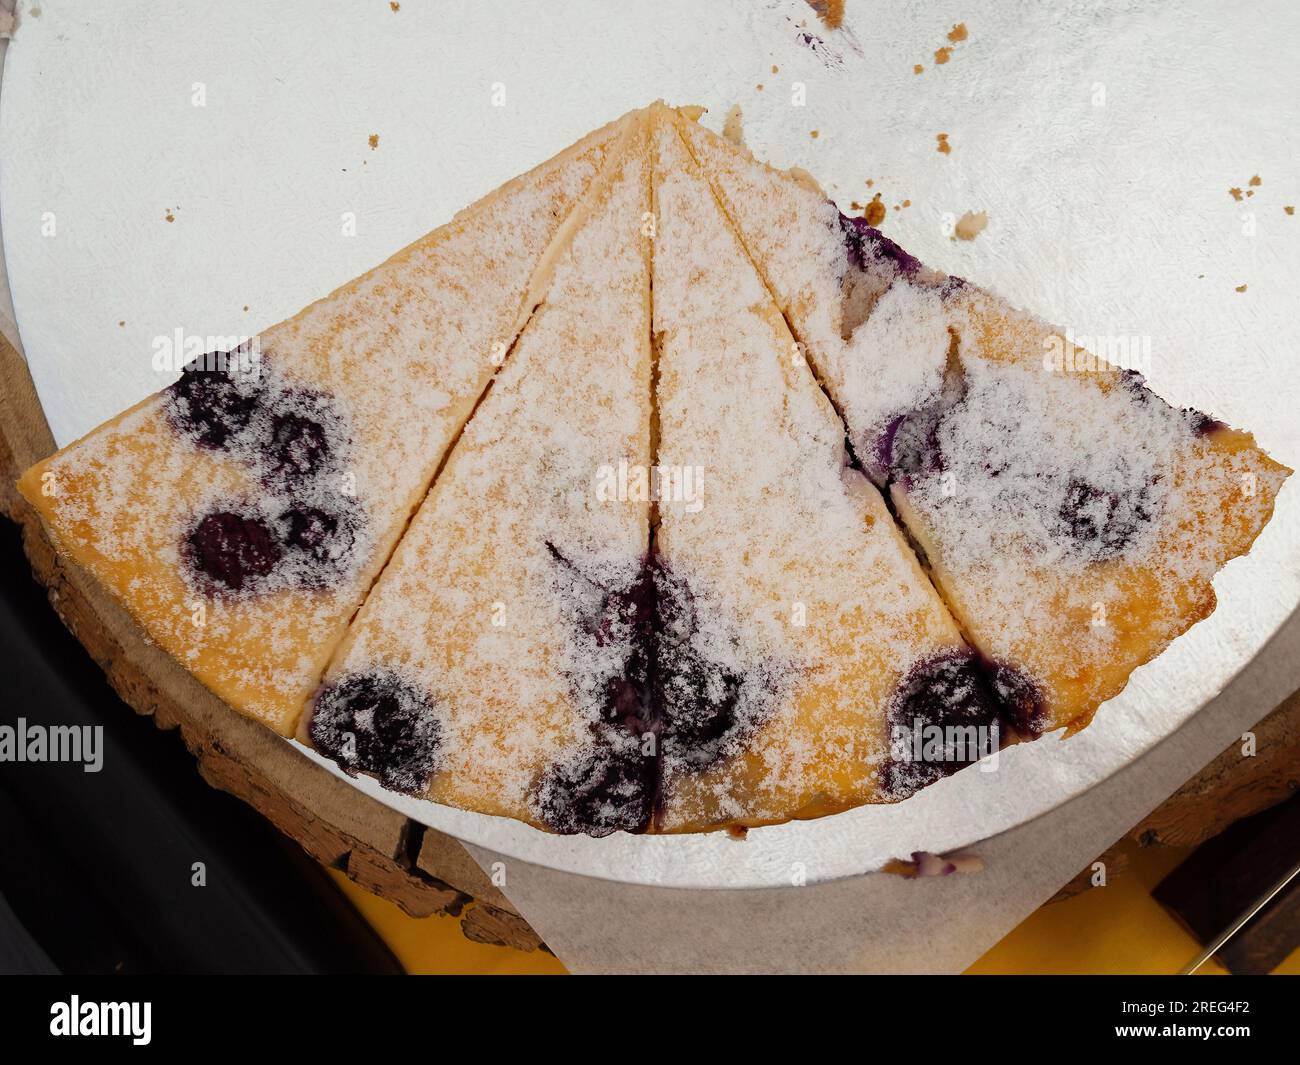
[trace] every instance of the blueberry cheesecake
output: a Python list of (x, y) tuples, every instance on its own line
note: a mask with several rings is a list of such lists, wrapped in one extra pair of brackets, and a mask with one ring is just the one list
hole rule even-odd
[(616, 470), (647, 471), (650, 466), (651, 389), (649, 241), (642, 228), (651, 203), (647, 123), (639, 116), (575, 216), (573, 237), (557, 258), (549, 286), (340, 647), (301, 726), (302, 738), (352, 772), (375, 774), (386, 786), (475, 811), (510, 816), (556, 832), (641, 831), (649, 825), (658, 762), (654, 726), (649, 719), (645, 662), (651, 602), (647, 581), (649, 492), (620, 489)]
[(666, 575), (658, 666), (664, 720), (658, 830), (691, 831), (726, 825), (753, 825), (816, 816), (861, 804), (900, 799), (962, 764), (939, 757), (924, 761), (895, 750), (895, 731), (951, 723), (981, 728), (995, 750), (1000, 727), (998, 703), (977, 672), (975, 658), (869, 479), (847, 461), (843, 428), (668, 112), (656, 126), (654, 318), (658, 372), (658, 463), (663, 469), (704, 468), (700, 506), (680, 497), (661, 500), (652, 537)]
[(442, 458), (492, 377), (536, 298), (554, 248), (564, 243), (565, 223), (631, 120), (607, 126), (495, 192), (376, 268), (233, 352), (213, 352), (189, 363), (179, 380), (26, 472), (18, 487), (41, 515), (55, 545), (92, 574), (159, 645), (236, 710), (290, 735), (328, 660), (431, 481)]
[(1058, 330), (989, 293), (927, 267), (860, 219), (847, 218), (801, 175), (775, 170), (679, 113), (676, 122), (734, 222), (773, 297), (844, 418), (855, 459), (883, 491), (1023, 736), (1086, 725), (1101, 703), (1119, 693), (1132, 672), (1215, 607), (1212, 577), (1227, 561), (1246, 552), (1271, 516), (1275, 495), (1290, 471), (1256, 448), (1252, 437), (1197, 412), (1173, 408), (1147, 387), (1139, 374), (1119, 369), (1070, 344)]
[(844, 217), (806, 175), (772, 169), (679, 112), (658, 103), (599, 130), (247, 346), (194, 361), (175, 383), (29, 470), (19, 482), (59, 549), (102, 583), (155, 641), (235, 709), (395, 791), (561, 833), (678, 833), (770, 824), (907, 798), (1010, 742), (1083, 727), (1139, 667), (1214, 608), (1213, 575), (1260, 535), (1287, 474), (1243, 432), (1163, 401), (1141, 379), (1070, 345), (1059, 331), (976, 286), (929, 268), (861, 220)]

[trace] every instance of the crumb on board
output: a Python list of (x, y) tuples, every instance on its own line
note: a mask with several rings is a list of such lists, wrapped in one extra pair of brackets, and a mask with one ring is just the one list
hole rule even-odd
[(118, 324), (120, 328), (121, 327), (125, 327), (126, 323), (125, 320), (119, 320)]
[(175, 222), (175, 216), (172, 209), (168, 209), (164, 216), (165, 220), (169, 223)]
[(809, 131), (809, 134), (812, 139), (818, 139), (819, 135), (819, 131), (815, 129)]
[(725, 830), (726, 835), (731, 839), (737, 841), (746, 841), (748, 834), (748, 827), (737, 825), (728, 825)]
[(940, 47), (934, 53), (934, 61), (936, 65), (943, 65), (949, 62), (952, 49), (948, 47)]
[(887, 208), (881, 201), (881, 193), (876, 193), (872, 200), (867, 204), (863, 216), (868, 225), (874, 227), (879, 226), (886, 216)]
[(937, 151), (943, 154), (951, 154), (951, 146), (949, 142), (947, 133), (936, 133), (937, 145)]
[(391, 11), (395, 13), (399, 12), (401, 7), (400, 3), (395, 0), (390, 0), (390, 4), (389, 4)]
[(743, 117), (740, 105), (736, 102), (728, 111), (725, 117), (722, 132), (723, 138), (739, 148), (745, 147), (743, 128)]
[(756, 85), (756, 91), (760, 91), (760, 92), (764, 90), (764, 86), (761, 82)]
[(779, 67), (774, 63), (771, 67), (771, 74), (775, 74), (779, 73)]
[(842, 25), (845, 12), (845, 0), (806, 0), (817, 15), (819, 19), (826, 28), (832, 30), (837, 29)]
[(371, 133), (368, 139), (369, 146), (372, 150), (377, 149), (379, 142), (379, 135), (375, 133)]
[(1295, 207), (1292, 205), (1287, 205), (1283, 207), (1285, 214), (1293, 216), (1295, 213)]
[(1239, 293), (1243, 293), (1247, 291), (1248, 285), (1244, 283), (1241, 285), (1236, 287), (1235, 291)]
[(918, 63), (914, 65), (913, 70), (914, 74), (918, 75), (922, 74), (924, 70), (924, 66)]
[(954, 25), (947, 35), (947, 39), (954, 43), (965, 41), (968, 36), (968, 32), (964, 22)]
[(927, 852), (919, 851), (912, 853), (911, 860), (891, 859), (881, 868), (881, 872), (910, 879), (921, 877), (944, 876), (956, 873), (975, 873), (984, 870), (984, 863), (977, 855), (959, 851), (944, 855), (937, 855)]
[(1258, 175), (1253, 175), (1249, 181), (1249, 185), (1253, 187), (1259, 187), (1262, 183), (1262, 178)]
[(987, 215), (986, 211), (974, 212), (967, 211), (958, 220), (954, 229), (954, 238), (966, 241), (974, 240), (987, 226)]
[(1237, 187), (1234, 187), (1229, 189), (1230, 194), (1234, 200), (1240, 202), (1243, 197), (1241, 188)]

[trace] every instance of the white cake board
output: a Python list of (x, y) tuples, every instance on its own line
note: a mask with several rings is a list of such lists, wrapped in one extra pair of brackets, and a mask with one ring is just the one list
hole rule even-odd
[[(1300, 222), (1281, 209), (1300, 200), (1294, 165), (1300, 12), (1280, 1), (1244, 20), (1216, 4), (1108, 3), (1086, 11), (1033, 3), (848, 5), (847, 31), (824, 32), (799, 0), (461, 5), (406, 0), (395, 14), (386, 2), (112, 4), (24, 0), (6, 62), (0, 120), (0, 213), (18, 325), (49, 422), (62, 444), (167, 382), (152, 369), (153, 341), (178, 329), (211, 337), (252, 334), (369, 267), (478, 196), (617, 114), (657, 97), (709, 105), (714, 126), (739, 101), (752, 147), (777, 164), (806, 166), (845, 207), (879, 192), (890, 211), (883, 230), (930, 264), (972, 278), (1082, 335), (1151, 337), (1148, 380), (1168, 399), (1252, 428), (1265, 449), (1294, 467), (1300, 459), (1300, 378), (1290, 343), (1299, 306)], [(1065, 744), (1053, 737), (1003, 753), (997, 773), (964, 772), (900, 805), (754, 831), (743, 845), (722, 837), (560, 839), (508, 822), (401, 798), (360, 779), (355, 785), (417, 819), (527, 867), (645, 885), (737, 889), (837, 881), (918, 849), (942, 852), (990, 839), (1055, 812), (1077, 825), (1083, 806), (1135, 772), (1107, 780), (1165, 739), (1210, 719), (1201, 709), (1255, 656), (1300, 601), (1300, 493), (1290, 484), (1257, 547), (1215, 579), (1221, 607), (1135, 677), (1086, 732)], [(1122, 823), (1096, 845), (1086, 833), (1048, 883), (1012, 873), (1002, 890), (1041, 899), (1232, 739), (1222, 722), (1210, 746), (1184, 746), (1160, 792), (1134, 787), (1106, 806)], [(537, 929), (564, 955), (560, 898), (526, 890), (518, 877), (506, 888)], [(1251, 723), (1300, 683), (1295, 665), (1259, 691), (1277, 691), (1224, 717)], [(986, 209), (990, 226), (971, 244), (948, 239), (953, 216)], [(961, 19), (971, 35), (938, 67), (932, 54)], [(1240, 204), (1227, 195), (1256, 173), (1264, 183)], [(891, 877), (858, 878), (871, 892), (899, 892)], [(952, 154), (936, 152), (936, 133), (947, 133)], [(1038, 851), (1017, 850), (1020, 859), (1044, 867)], [(356, 236), (343, 236), (343, 215), (355, 216)], [(579, 923), (606, 928), (589, 907)]]

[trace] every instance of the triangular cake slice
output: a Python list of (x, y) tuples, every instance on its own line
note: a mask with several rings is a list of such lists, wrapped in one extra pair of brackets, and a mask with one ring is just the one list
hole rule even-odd
[(934, 726), (983, 731), (984, 753), (997, 748), (997, 714), (956, 625), (907, 547), (876, 488), (846, 461), (843, 428), (666, 111), (658, 110), (656, 126), (654, 313), (658, 374), (659, 468), (673, 490), (661, 492), (653, 538), (658, 570), (660, 629), (655, 668), (663, 693), (660, 831), (687, 831), (817, 816), (868, 802), (902, 798), (965, 760), (910, 761), (910, 740), (895, 748), (899, 735)]
[(1142, 378), (1072, 346), (1056, 329), (959, 279), (929, 269), (861, 220), (845, 218), (825, 196), (796, 176), (769, 167), (693, 122), (682, 122), (683, 134), (735, 222), (765, 281), (845, 418), (857, 457), (879, 484), (888, 485), (897, 511), (969, 640), (982, 655), (1022, 734), (1085, 726), (1101, 703), (1122, 690), (1132, 672), (1215, 607), (1212, 577), (1227, 561), (1246, 552), (1271, 516), (1275, 496), (1289, 471), (1263, 453), (1249, 436), (1199, 413), (1174, 409), (1146, 387)]
[(639, 120), (635, 138), (583, 204), (574, 237), (556, 266), (551, 287), (465, 431), (344, 641), (304, 724), (301, 736), (350, 771), (375, 774), (386, 786), (470, 810), (513, 817), (553, 831), (603, 834), (648, 826), (658, 765), (653, 736), (637, 720), (645, 693), (644, 562), (647, 550), (651, 380), (648, 264), (649, 158), (645, 124)]
[(41, 514), (55, 543), (96, 577), (156, 641), (231, 706), (285, 734), (291, 733), (332, 652), (428, 486), (450, 442), (463, 426), (537, 299), (554, 248), (563, 244), (564, 222), (630, 124), (627, 117), (603, 128), (462, 212), (455, 219), (234, 353), (213, 353), (191, 362), (179, 380), (26, 472), (19, 488)]

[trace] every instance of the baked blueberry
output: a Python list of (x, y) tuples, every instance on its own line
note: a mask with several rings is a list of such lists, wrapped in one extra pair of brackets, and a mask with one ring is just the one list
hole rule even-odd
[(261, 433), (265, 437), (260, 443), (260, 457), (266, 468), (266, 481), (273, 490), (292, 491), (311, 479), (337, 466), (345, 440), (344, 425), (329, 397), (321, 393), (300, 389), (285, 389), (276, 396)]
[(330, 551), (338, 532), (339, 524), (337, 517), (316, 507), (298, 505), (290, 508), (284, 515), (286, 526), (286, 543), (309, 554), (318, 561), (323, 562), (330, 558)]
[(901, 799), (996, 750), (1001, 744), (999, 707), (973, 654), (945, 653), (918, 662), (904, 678), (886, 713), (891, 753), (885, 768), (885, 788), (892, 797)]
[(333, 584), (348, 568), (355, 559), (359, 533), (359, 511), (352, 507), (337, 507), (332, 504), (313, 505), (295, 500), (279, 515), (278, 522), (287, 554), (293, 563), (292, 576), (299, 585), (306, 587), (324, 587)]
[(423, 794), (437, 765), (441, 731), (433, 703), (421, 692), (389, 672), (352, 674), (320, 691), (314, 703), (309, 731), (314, 746), (352, 774), (362, 772), (375, 775), (386, 788), (414, 795)]
[(1037, 738), (1046, 730), (1047, 718), (1041, 692), (1033, 680), (1021, 671), (1003, 663), (990, 663), (986, 661), (982, 666), (1000, 706), (1004, 721), (1019, 735), (1026, 738)]
[(259, 381), (254, 375), (232, 374), (227, 368), (209, 369), (203, 367), (222, 364), (227, 357), (225, 353), (214, 353), (202, 356), (183, 370), (181, 378), (166, 390), (167, 411), (170, 422), (179, 431), (189, 436), (202, 446), (217, 449), (226, 447), (248, 426), (261, 401), (262, 389)]
[(186, 537), (183, 552), (190, 565), (213, 591), (240, 591), (254, 586), (269, 575), (283, 557), (283, 550), (271, 528), (261, 519), (221, 509), (202, 518)]
[(1069, 541), (1081, 552), (1098, 561), (1115, 557), (1133, 542), (1154, 517), (1156, 509), (1155, 493), (1158, 479), (1148, 480), (1135, 487), (1117, 491), (1100, 487), (1081, 477), (1072, 477), (1067, 482), (1056, 516), (1056, 531), (1058, 536)]
[(594, 836), (605, 836), (619, 830), (635, 833), (644, 832), (649, 826), (653, 815), (657, 778), (657, 758), (645, 755), (636, 736), (600, 737), (587, 749), (546, 769), (534, 789), (531, 802), (541, 821), (554, 831), (567, 834), (583, 833)]
[(307, 477), (319, 470), (325, 463), (330, 453), (325, 427), (315, 420), (296, 413), (285, 413), (274, 416), (271, 437), (271, 453), (275, 473), (286, 478)]

